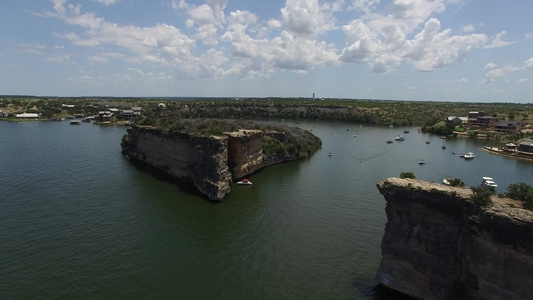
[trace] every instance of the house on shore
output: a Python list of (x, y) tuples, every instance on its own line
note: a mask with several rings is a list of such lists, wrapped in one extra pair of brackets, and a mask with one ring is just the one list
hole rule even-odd
[(496, 126), (496, 125), (499, 120), (497, 117), (487, 116), (485, 116), (485, 112), (481, 111), (470, 111), (467, 118), (468, 120), (468, 124), (466, 125), (473, 127), (486, 127), (484, 128), (492, 127)]
[(98, 118), (100, 122), (110, 122), (114, 117), (114, 113), (110, 111), (99, 111), (98, 116)]
[(479, 118), (484, 116), (484, 112), (482, 111), (470, 111), (468, 114), (467, 118), (468, 120), (468, 126), (478, 126), (478, 120)]
[(134, 111), (132, 110), (123, 110), (122, 113), (122, 118), (125, 120), (131, 120), (134, 114)]
[(496, 117), (490, 116), (485, 116), (485, 113), (482, 111), (470, 111), (467, 117), (463, 117), (451, 116), (447, 117), (445, 121), (448, 123), (452, 123), (456, 126), (467, 126), (473, 128), (486, 128), (494, 131), (500, 133), (509, 134), (513, 134), (521, 131), (524, 125), (520, 122), (512, 121), (501, 120)]
[(141, 115), (141, 114), (143, 110), (143, 108), (141, 107), (132, 107), (133, 114), (134, 116), (138, 116)]
[(508, 134), (512, 134), (521, 131), (523, 125), (520, 123), (515, 121), (511, 121), (499, 120), (495, 127), (495, 131)]
[(455, 116), (451, 116), (447, 117), (446, 121), (447, 123), (451, 123), (455, 125), (455, 126), (459, 126), (463, 125), (462, 121), (459, 117)]
[(518, 150), (519, 151), (533, 153), (533, 140), (525, 140), (520, 143), (517, 148)]

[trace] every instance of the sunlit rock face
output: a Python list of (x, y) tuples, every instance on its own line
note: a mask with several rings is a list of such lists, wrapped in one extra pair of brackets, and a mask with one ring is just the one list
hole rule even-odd
[(265, 139), (275, 139), (280, 143), (284, 143), (287, 139), (286, 135), (282, 132), (254, 130), (240, 130), (215, 136), (198, 136), (191, 134), (176, 132), (169, 133), (153, 127), (133, 126), (122, 140), (123, 152), (129, 157), (135, 160), (141, 161), (162, 171), (174, 177), (193, 183), (198, 190), (212, 200), (221, 201), (231, 190), (231, 185), (233, 181), (240, 179), (260, 169), (273, 164), (294, 160), (302, 158), (297, 151), (286, 151), (281, 155), (267, 155), (261, 150)]
[(380, 284), (420, 299), (530, 299), (533, 294), (533, 212), (521, 208), (521, 203), (510, 199), (493, 197), (494, 207), (483, 209), (470, 200), (471, 189), (465, 188), (458, 188), (411, 179), (390, 178), (376, 185), (386, 201), (387, 222), (382, 243), (382, 259), (377, 278)]

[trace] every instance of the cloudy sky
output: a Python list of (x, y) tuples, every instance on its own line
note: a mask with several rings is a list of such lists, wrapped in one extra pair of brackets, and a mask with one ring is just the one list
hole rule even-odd
[(50, 96), (148, 96), (299, 97), (327, 97), (336, 98), (533, 103), (533, 0), (212, 0), (2, 0), (0, 14), (0, 94), (16, 94)]

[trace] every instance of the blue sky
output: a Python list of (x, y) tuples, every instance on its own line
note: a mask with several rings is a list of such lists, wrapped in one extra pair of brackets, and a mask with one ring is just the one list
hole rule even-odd
[(315, 92), (317, 97), (430, 101), (498, 102), (533, 103), (533, 20), (530, 15), (533, 10), (533, 1), (519, 0), (500, 1), (496, 0), (330, 0), (149, 0), (3, 0), (0, 12), (0, 94), (18, 94), (43, 96), (210, 97), (310, 97)]

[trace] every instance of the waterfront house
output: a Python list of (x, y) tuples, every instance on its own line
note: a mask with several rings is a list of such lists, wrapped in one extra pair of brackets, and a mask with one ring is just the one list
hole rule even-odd
[(484, 116), (484, 112), (482, 111), (473, 111), (469, 112), (467, 117), (468, 119), (468, 125), (471, 126), (478, 126), (478, 120), (479, 118)]
[(483, 116), (478, 118), (475, 126), (483, 127), (487, 128), (491, 127), (495, 127), (498, 123), (499, 119), (497, 117), (487, 116)]
[(462, 121), (459, 117), (455, 116), (451, 116), (447, 117), (446, 121), (447, 123), (451, 123), (455, 125), (456, 126), (460, 126), (462, 125)]
[(110, 111), (99, 111), (98, 117), (100, 122), (110, 122), (114, 117), (114, 113), (113, 113)]
[(2, 110), (0, 110), (0, 117), (7, 117), (8, 113)]
[(130, 120), (133, 116), (134, 111), (132, 110), (123, 110), (122, 113), (122, 118), (125, 120)]
[(495, 131), (498, 132), (509, 134), (520, 132), (522, 128), (522, 124), (518, 122), (514, 121), (511, 121), (499, 120), (495, 127)]
[(522, 141), (518, 146), (518, 151), (533, 153), (533, 140), (524, 140), (526, 141)]

